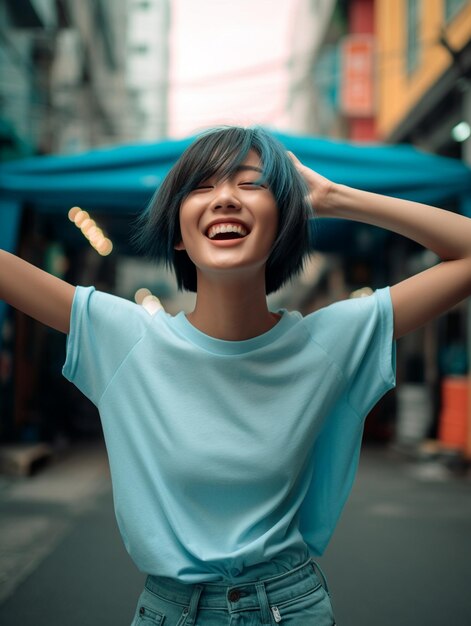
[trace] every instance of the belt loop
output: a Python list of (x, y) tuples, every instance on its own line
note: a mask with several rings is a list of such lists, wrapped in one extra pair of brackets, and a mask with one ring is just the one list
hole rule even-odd
[(256, 589), (258, 598), (261, 612), (261, 624), (271, 624), (271, 617), (269, 604), (268, 599), (266, 592), (265, 585), (262, 581), (255, 584)]
[(186, 619), (185, 624), (192, 625), (195, 621), (200, 597), (203, 590), (203, 586), (199, 584), (196, 584), (193, 589), (189, 607), (188, 614)]
[(327, 580), (322, 569), (318, 563), (312, 558), (311, 563), (315, 572), (320, 574), (320, 577), (324, 588), (328, 595), (330, 596)]

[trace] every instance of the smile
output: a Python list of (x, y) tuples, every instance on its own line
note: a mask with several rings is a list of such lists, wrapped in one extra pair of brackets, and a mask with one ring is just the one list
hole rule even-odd
[(208, 228), (206, 235), (210, 240), (230, 240), (245, 238), (249, 232), (245, 226), (239, 223), (234, 223), (228, 222), (226, 223), (218, 223), (213, 225)]

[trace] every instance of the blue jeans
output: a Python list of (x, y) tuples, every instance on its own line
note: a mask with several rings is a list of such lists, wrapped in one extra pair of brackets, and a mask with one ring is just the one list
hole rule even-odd
[(237, 585), (228, 586), (220, 583), (185, 584), (168, 578), (153, 576), (147, 576), (144, 590), (139, 598), (132, 626), (245, 626), (274, 625), (279, 623), (283, 626), (335, 626), (335, 621), (326, 580), (318, 564), (312, 558), (288, 572), (269, 578), (263, 578)]

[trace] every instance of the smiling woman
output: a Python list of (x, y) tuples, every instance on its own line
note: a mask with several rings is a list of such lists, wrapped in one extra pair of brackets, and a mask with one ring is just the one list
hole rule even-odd
[(239, 191), (255, 193), (254, 188), (271, 194), (278, 209), (278, 227), (273, 247), (266, 264), (266, 295), (274, 291), (303, 269), (304, 262), (309, 252), (308, 232), (306, 228), (307, 219), (313, 216), (313, 210), (307, 199), (307, 186), (290, 160), (283, 146), (267, 132), (260, 128), (223, 127), (203, 133), (185, 152), (172, 169), (147, 208), (137, 219), (132, 240), (139, 250), (154, 260), (164, 263), (175, 270), (178, 287), (197, 292), (197, 268), (187, 253), (178, 246), (182, 239), (180, 216), (180, 207), (191, 196), (213, 193), (216, 186), (236, 181)]
[[(268, 184), (262, 183), (263, 172), (259, 156), (251, 149), (247, 156), (234, 172), (223, 178), (215, 174), (189, 194), (181, 204), (179, 217), (180, 221), (181, 240), (174, 249), (186, 253), (196, 269), (197, 281), (197, 305), (189, 317), (196, 327), (208, 333), (217, 332), (217, 336), (228, 339), (243, 339), (259, 334), (272, 326), (272, 317), (266, 307), (266, 266), (275, 244), (279, 221), (277, 204)], [(232, 320), (230, 327), (223, 328), (220, 323), (217, 328), (209, 326), (208, 308), (214, 309), (215, 301), (219, 302), (219, 319)], [(240, 336), (233, 319), (240, 309), (250, 303), (244, 324), (246, 336)]]
[[(471, 220), (440, 209), (335, 184), (308, 168), (261, 129), (225, 128), (207, 132), (190, 146), (174, 166), (136, 226), (135, 240), (148, 255), (175, 268), (180, 288), (196, 291), (195, 310), (170, 316), (161, 307), (146, 308), (91, 287), (72, 286), (7, 253), (0, 254), (0, 296), (37, 319), (68, 333), (66, 361), (62, 372), (99, 408), (111, 469), (116, 515), (126, 548), (140, 570), (148, 575), (132, 624), (228, 626), (236, 621), (241, 626), (280, 623), (286, 626), (332, 626), (335, 622), (326, 581), (313, 558), (325, 552), (353, 483), (357, 467), (365, 417), (385, 393), (395, 385), (395, 338), (413, 330), (465, 298), (471, 293)], [(304, 316), (298, 311), (269, 311), (266, 296), (299, 272), (309, 251), (307, 223), (314, 206), (318, 215), (356, 220), (392, 230), (434, 251), (443, 261), (424, 272), (365, 297), (340, 301)]]

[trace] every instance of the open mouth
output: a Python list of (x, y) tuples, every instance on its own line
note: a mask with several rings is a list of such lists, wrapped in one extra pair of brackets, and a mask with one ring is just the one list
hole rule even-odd
[(206, 232), (207, 237), (212, 240), (219, 240), (240, 239), (246, 237), (249, 232), (245, 226), (239, 223), (221, 223), (210, 226)]

